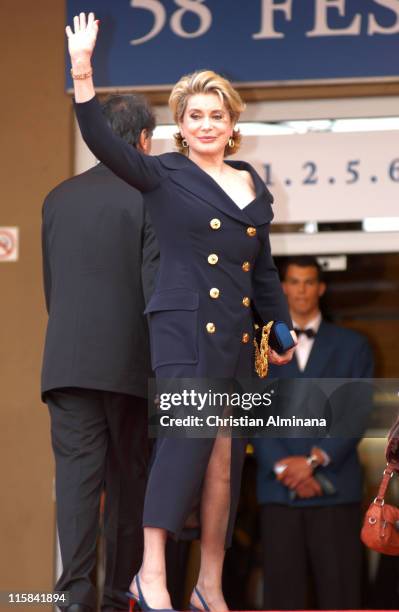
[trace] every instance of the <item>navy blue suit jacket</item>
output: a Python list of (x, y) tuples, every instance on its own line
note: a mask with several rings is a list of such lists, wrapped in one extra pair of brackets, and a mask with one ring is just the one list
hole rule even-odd
[(250, 165), (240, 161), (227, 161), (233, 167), (251, 172), (256, 193), (254, 200), (242, 210), (212, 178), (190, 159), (178, 152), (155, 156), (143, 155), (115, 135), (106, 124), (97, 101), (93, 99), (75, 106), (83, 138), (95, 155), (121, 178), (141, 191), (153, 222), (161, 253), (160, 267), (155, 290), (146, 310), (149, 316), (152, 364), (157, 373), (168, 365), (168, 377), (178, 376), (184, 365), (186, 374), (192, 377), (228, 378), (234, 376), (250, 376), (253, 369), (252, 343), (253, 331), (252, 304), (263, 320), (282, 319), (291, 327), (291, 321), (276, 269), (271, 256), (269, 240), (269, 224), (273, 216), (271, 204), (273, 199), (264, 182)]
[[(271, 438), (254, 440), (254, 444), (258, 463), (257, 490), (259, 504), (276, 503), (297, 506), (314, 506), (347, 503), (361, 501), (361, 470), (357, 453), (358, 438), (340, 437), (325, 438)], [(371, 378), (373, 374), (373, 356), (366, 338), (359, 333), (322, 321), (314, 342), (305, 370), (301, 371), (295, 358), (288, 364), (278, 368), (270, 366), (269, 378)], [(289, 489), (275, 478), (273, 468), (276, 462), (289, 455), (309, 455), (313, 446), (318, 446), (326, 452), (332, 461), (327, 466), (319, 468), (336, 488), (336, 494), (329, 496), (325, 495), (308, 499), (300, 499), (290, 500)]]

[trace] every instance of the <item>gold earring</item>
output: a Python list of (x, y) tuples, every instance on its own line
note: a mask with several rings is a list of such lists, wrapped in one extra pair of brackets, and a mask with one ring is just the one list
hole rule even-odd
[(228, 141), (228, 144), (229, 148), (234, 148), (235, 144), (234, 138), (231, 136)]
[(182, 144), (183, 148), (188, 148), (188, 143), (187, 141), (183, 136), (182, 140)]

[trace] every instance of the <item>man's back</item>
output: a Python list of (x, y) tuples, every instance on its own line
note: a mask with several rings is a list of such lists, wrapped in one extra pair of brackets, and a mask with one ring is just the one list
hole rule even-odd
[[(43, 255), (45, 294), (49, 315), (42, 375), (43, 399), (48, 406), (56, 471), (55, 481), (57, 525), (62, 563), (62, 570), (54, 589), (69, 592), (70, 600), (65, 612), (128, 609), (128, 600), (126, 596), (132, 577), (140, 568), (143, 548), (142, 519), (148, 467), (147, 379), (151, 374), (147, 323), (143, 313), (146, 301), (151, 295), (159, 257), (157, 242), (140, 193), (123, 182), (104, 166), (100, 164), (90, 170), (59, 185), (47, 196), (43, 209)], [(129, 145), (148, 155), (156, 119), (147, 101), (140, 95), (113, 95), (103, 102), (102, 111), (111, 129)], [(105, 489), (103, 518), (104, 552), (104, 578), (100, 602), (97, 587), (93, 579), (98, 558), (96, 552), (99, 532), (101, 496)]]
[(143, 287), (147, 300), (152, 289), (157, 262), (157, 247), (155, 238), (144, 211), (141, 194), (123, 182), (104, 166), (100, 164), (88, 171), (62, 183), (47, 196), (43, 209), (43, 258), (46, 300), (49, 313), (42, 377), (42, 391), (68, 386), (96, 389), (145, 396), (150, 367), (146, 320), (143, 315), (144, 303)]

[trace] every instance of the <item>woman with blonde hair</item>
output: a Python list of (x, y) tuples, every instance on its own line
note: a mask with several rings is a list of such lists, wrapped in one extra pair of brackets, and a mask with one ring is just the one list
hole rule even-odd
[[(276, 270), (271, 257), (268, 233), (272, 216), (272, 197), (254, 169), (245, 162), (225, 161), (225, 157), (238, 149), (240, 137), (235, 125), (245, 104), (227, 80), (211, 71), (200, 71), (182, 78), (171, 91), (170, 105), (179, 130), (176, 141), (179, 152), (155, 156), (145, 156), (116, 137), (103, 120), (95, 95), (90, 62), (99, 28), (94, 13), (74, 17), (74, 29), (66, 28), (75, 91), (76, 111), (83, 138), (96, 157), (123, 179), (140, 190), (149, 209), (160, 247), (161, 260), (156, 289), (146, 309), (149, 316), (153, 368), (158, 379), (203, 378), (229, 379), (251, 377), (253, 369), (253, 305), (264, 321), (279, 319), (292, 326)], [(144, 555), (141, 569), (130, 585), (130, 596), (144, 610), (171, 609), (165, 574), (165, 544), (168, 533), (178, 538), (196, 499), (201, 499), (201, 562), (198, 580), (191, 599), (192, 609), (219, 611), (228, 609), (220, 587), (225, 549), (230, 543), (238, 500), (245, 441), (227, 436), (218, 436), (214, 439), (159, 439), (148, 483), (144, 512)], [(293, 348), (281, 357), (271, 350), (270, 361), (279, 364), (287, 363), (292, 356)]]

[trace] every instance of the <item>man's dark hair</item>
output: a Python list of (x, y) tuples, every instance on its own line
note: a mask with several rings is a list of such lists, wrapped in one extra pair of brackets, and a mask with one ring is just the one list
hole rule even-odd
[(316, 269), (317, 271), (318, 282), (324, 282), (324, 276), (322, 268), (315, 257), (311, 256), (304, 255), (302, 256), (295, 256), (289, 257), (282, 262), (281, 271), (281, 277), (284, 282), (287, 272), (288, 267), (291, 265), (295, 265), (301, 267), (312, 267)]
[(143, 129), (147, 130), (149, 136), (151, 136), (156, 124), (154, 112), (145, 97), (139, 94), (132, 94), (128, 95), (112, 95), (105, 99), (101, 106), (103, 114), (106, 118), (109, 125), (113, 131), (131, 145), (136, 147), (139, 142), (140, 135)]

